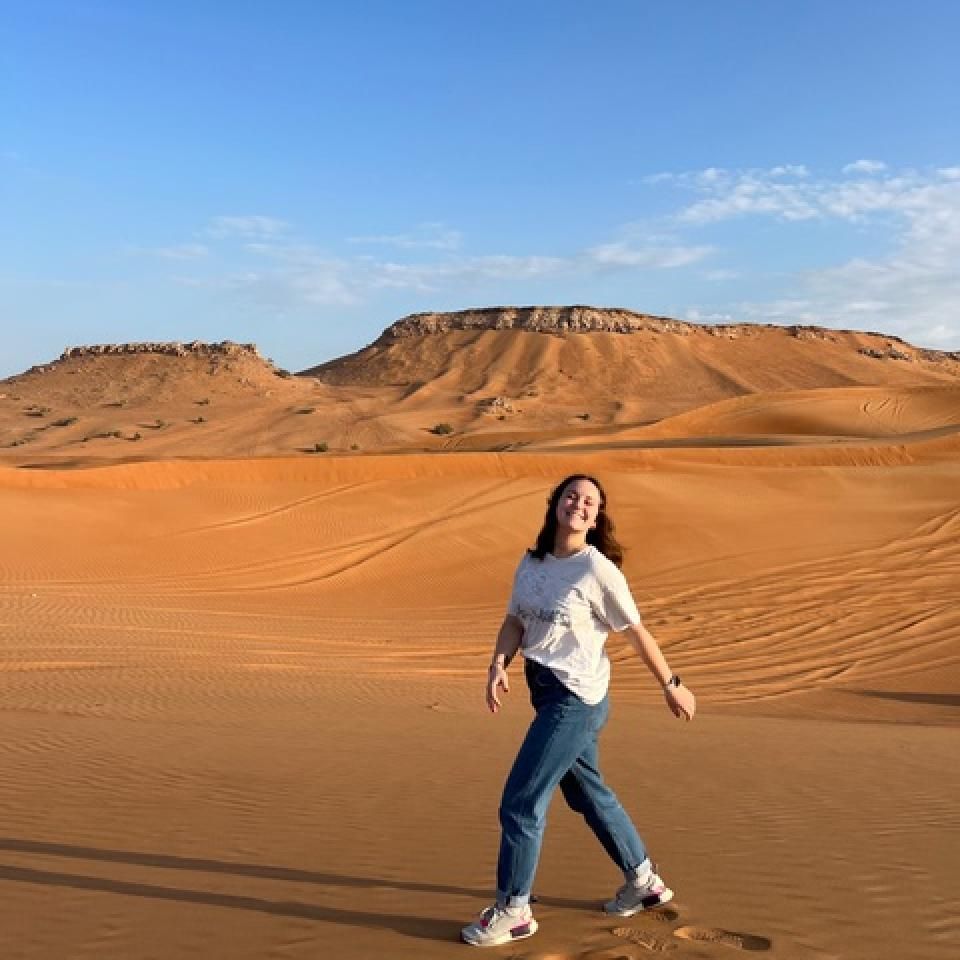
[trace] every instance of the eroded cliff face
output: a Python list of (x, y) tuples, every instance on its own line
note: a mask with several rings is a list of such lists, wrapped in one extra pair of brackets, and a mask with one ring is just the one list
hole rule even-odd
[[(644, 331), (685, 336), (698, 332), (725, 339), (735, 339), (757, 333), (765, 329), (774, 329), (771, 325), (753, 324), (699, 324), (617, 308), (607, 308), (576, 305), (570, 306), (490, 307), (451, 312), (426, 312), (409, 315), (397, 321), (385, 330), (377, 342), (465, 330), (516, 330), (555, 334), (600, 332), (629, 334)], [(781, 328), (799, 339), (835, 340), (837, 331), (808, 325)]]
[(190, 342), (137, 342), (66, 347), (59, 359), (63, 360), (82, 357), (109, 355), (157, 354), (173, 356), (186, 356), (190, 355), (207, 356), (249, 356), (259, 359), (263, 359), (254, 343), (241, 344), (230, 341), (209, 343), (200, 341)]
[[(628, 334), (642, 332), (666, 333), (683, 336), (699, 333), (730, 340), (760, 336), (765, 331), (778, 331), (796, 339), (839, 342), (842, 334), (854, 334), (866, 339), (885, 343), (863, 347), (861, 352), (869, 356), (904, 360), (923, 359), (935, 362), (939, 359), (960, 359), (960, 352), (947, 352), (913, 347), (895, 335), (828, 328), (811, 325), (733, 324), (701, 324), (621, 309), (575, 305), (567, 306), (490, 307), (450, 312), (426, 312), (407, 315), (389, 326), (377, 340), (376, 344), (385, 344), (410, 338), (458, 331), (511, 330), (558, 334), (599, 332)], [(906, 350), (896, 349), (893, 344), (902, 345)]]
[(575, 305), (569, 306), (492, 307), (440, 313), (417, 313), (400, 319), (385, 330), (380, 340), (391, 340), (463, 330), (521, 330), (544, 333), (610, 332), (617, 333), (629, 333), (644, 330), (677, 333), (684, 333), (692, 325), (673, 319), (637, 313), (628, 310)]

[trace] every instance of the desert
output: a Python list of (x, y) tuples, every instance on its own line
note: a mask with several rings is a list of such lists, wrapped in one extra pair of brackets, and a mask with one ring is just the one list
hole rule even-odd
[(493, 954), (535, 960), (636, 957), (715, 958), (753, 951), (780, 958), (955, 958), (960, 945), (958, 806), (960, 791), (960, 358), (878, 333), (743, 324), (713, 327), (622, 311), (537, 307), (408, 316), (359, 353), (293, 372), (279, 368), (250, 343), (121, 344), (66, 348), (62, 357), (0, 382), (0, 678), (4, 711), (0, 954), (10, 958), (419, 958), (467, 956), (458, 931), (491, 898), (500, 788), (531, 715), (520, 671), (498, 716), (483, 708), (483, 676), (517, 562), (536, 534), (550, 487), (581, 470), (603, 478), (626, 556), (623, 568), (649, 628), (699, 699), (697, 720), (678, 724), (639, 660), (613, 635), (612, 717), (603, 741), (605, 771), (678, 894), (670, 907), (617, 922), (598, 908), (621, 880), (576, 816), (555, 800), (536, 884), (539, 934)]

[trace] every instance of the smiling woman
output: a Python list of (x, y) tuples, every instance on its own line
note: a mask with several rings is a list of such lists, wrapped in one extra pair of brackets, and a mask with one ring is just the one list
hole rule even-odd
[(495, 946), (534, 935), (538, 925), (529, 906), (549, 802), (558, 785), (569, 807), (581, 815), (626, 879), (604, 910), (623, 917), (667, 903), (674, 895), (657, 874), (635, 826), (599, 771), (598, 736), (607, 719), (610, 664), (604, 649), (608, 633), (623, 631), (661, 685), (669, 708), (678, 717), (693, 719), (696, 698), (671, 671), (654, 638), (645, 628), (619, 564), (622, 558), (602, 485), (593, 477), (576, 473), (553, 489), (536, 546), (522, 558), (488, 673), (485, 698), (492, 713), (500, 711), (502, 694), (509, 691), (507, 668), (519, 649), (524, 653), (526, 677), (535, 716), (507, 780), (500, 809), (502, 832), (498, 865), (496, 902), (462, 930), (463, 941), (476, 946)]

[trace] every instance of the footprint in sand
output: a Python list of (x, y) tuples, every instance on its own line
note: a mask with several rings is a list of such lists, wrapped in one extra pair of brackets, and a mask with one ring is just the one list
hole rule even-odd
[(679, 920), (680, 916), (680, 911), (672, 906), (661, 906), (654, 909), (644, 911), (634, 917), (638, 920), (645, 919), (649, 919), (657, 921), (661, 923), (671, 924)]
[(611, 931), (613, 935), (619, 937), (653, 952), (664, 952), (675, 949), (675, 945), (668, 941), (656, 936), (647, 930), (631, 927), (618, 927)]
[(772, 944), (768, 938), (751, 934), (735, 932), (717, 928), (713, 928), (693, 926), (683, 926), (673, 931), (673, 935), (679, 938), (706, 943), (718, 944), (740, 950), (751, 951), (765, 951), (770, 949)]

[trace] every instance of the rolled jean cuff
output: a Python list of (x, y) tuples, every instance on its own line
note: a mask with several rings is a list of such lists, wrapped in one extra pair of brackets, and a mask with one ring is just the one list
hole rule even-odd
[(648, 856), (642, 863), (624, 872), (627, 882), (642, 883), (648, 879), (653, 869), (653, 864)]
[(500, 891), (497, 891), (497, 903), (508, 908), (521, 908), (527, 906), (530, 901), (530, 894), (507, 896)]

